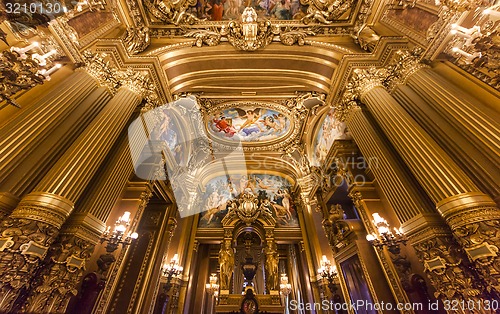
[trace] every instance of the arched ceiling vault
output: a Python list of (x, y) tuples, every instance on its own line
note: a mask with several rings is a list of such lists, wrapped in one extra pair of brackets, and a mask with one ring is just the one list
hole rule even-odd
[(191, 48), (185, 48), (165, 53), (159, 56), (160, 63), (167, 76), (171, 93), (202, 92), (206, 95), (212, 94), (229, 96), (250, 93), (258, 95), (270, 95), (278, 93), (285, 93), (292, 94), (298, 91), (313, 91), (321, 93), (326, 93), (330, 90), (334, 74), (340, 59), (342, 55), (323, 48), (308, 46), (295, 46), (291, 47), (278, 44), (271, 45), (262, 50), (251, 52), (236, 51), (230, 44), (223, 44), (216, 47)]

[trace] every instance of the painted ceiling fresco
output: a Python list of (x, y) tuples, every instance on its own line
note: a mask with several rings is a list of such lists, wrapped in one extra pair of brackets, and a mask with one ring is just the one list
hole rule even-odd
[(151, 137), (153, 140), (164, 141), (167, 145), (172, 155), (179, 165), (184, 158), (181, 153), (186, 150), (182, 146), (182, 141), (180, 137), (180, 133), (178, 123), (175, 116), (168, 110), (163, 110), (159, 112), (160, 116), (159, 122), (152, 132)]
[(206, 190), (202, 196), (201, 203), (205, 210), (200, 215), (198, 228), (218, 228), (222, 227), (221, 221), (228, 212), (228, 204), (233, 200), (238, 199), (241, 193), (250, 193), (256, 196), (259, 202), (258, 206), (265, 206), (272, 214), (277, 221), (277, 227), (298, 227), (299, 225), (295, 206), (290, 193), (291, 185), (285, 178), (273, 175), (261, 174), (251, 174), (247, 175), (237, 175), (219, 176), (209, 181), (206, 186)]
[[(201, 20), (213, 21), (232, 20), (239, 19), (243, 11), (246, 7), (250, 7), (254, 8), (259, 18), (282, 20), (295, 20), (299, 21), (307, 15), (309, 5), (303, 5), (300, 0), (198, 0), (195, 6), (190, 8), (189, 12)], [(350, 16), (347, 12), (344, 16)], [(346, 18), (343, 16), (338, 19)]]
[(207, 123), (207, 127), (210, 133), (216, 137), (225, 140), (237, 142), (257, 142), (274, 140), (279, 138), (286, 134), (290, 129), (290, 119), (284, 114), (271, 109), (252, 107), (236, 107), (234, 108), (226, 109), (212, 115)]
[(346, 126), (344, 122), (341, 122), (335, 119), (334, 114), (334, 108), (327, 113), (327, 114), (316, 136), (313, 147), (313, 164), (320, 167), (325, 160), (328, 153), (331, 147), (336, 139), (344, 139), (345, 137)]

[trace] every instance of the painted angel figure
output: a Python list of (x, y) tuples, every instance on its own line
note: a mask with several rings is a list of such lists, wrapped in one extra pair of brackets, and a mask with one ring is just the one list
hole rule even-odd
[(244, 129), (246, 127), (256, 123), (266, 111), (265, 109), (257, 108), (256, 108), (252, 110), (250, 109), (246, 111), (242, 109), (238, 108), (234, 108), (238, 113), (239, 118), (244, 119), (242, 118), (246, 118), (246, 121), (241, 125), (240, 130)]

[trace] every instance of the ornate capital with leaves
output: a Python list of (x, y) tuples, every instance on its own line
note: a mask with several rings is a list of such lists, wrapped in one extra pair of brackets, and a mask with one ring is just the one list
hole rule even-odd
[(103, 53), (94, 53), (88, 50), (84, 51), (82, 55), (84, 64), (84, 69), (93, 77), (97, 80), (100, 86), (107, 87), (111, 92), (115, 92), (119, 85), (117, 77), (117, 70), (114, 66), (110, 65), (110, 61), (106, 61), (107, 54)]

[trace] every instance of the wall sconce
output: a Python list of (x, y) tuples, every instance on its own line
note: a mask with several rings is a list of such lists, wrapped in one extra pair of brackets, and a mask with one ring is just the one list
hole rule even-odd
[(119, 245), (126, 246), (131, 244), (132, 240), (137, 239), (138, 235), (136, 232), (128, 232), (127, 236), (124, 236), (130, 223), (130, 212), (124, 212), (124, 214), (116, 220), (114, 231), (110, 232), (111, 227), (109, 225), (106, 230), (103, 234), (101, 238), (101, 243), (108, 242), (106, 246), (106, 251), (109, 253), (116, 251)]
[(178, 254), (175, 254), (173, 258), (171, 259), (170, 263), (164, 263), (161, 270), (163, 276), (167, 278), (167, 282), (164, 288), (166, 293), (167, 292), (171, 289), (172, 285), (171, 280), (181, 274), (183, 270), (183, 267), (179, 265), (178, 260), (179, 262)]
[(328, 286), (331, 292), (335, 294), (337, 288), (334, 282), (338, 276), (338, 271), (336, 266), (331, 263), (331, 260), (330, 262), (324, 254), (321, 261), (321, 266), (318, 270), (318, 274), (320, 274), (323, 278), (327, 279), (329, 283)]
[(366, 235), (366, 239), (374, 246), (380, 248), (387, 245), (389, 251), (394, 254), (400, 254), (400, 243), (406, 245), (407, 240), (400, 230), (394, 228), (395, 234), (391, 232), (390, 227), (386, 220), (377, 213), (373, 213), (372, 215), (374, 219), (372, 221), (378, 231), (378, 235), (375, 233)]
[(219, 284), (217, 284), (218, 279), (216, 274), (214, 273), (212, 273), (209, 278), (209, 283), (206, 284), (206, 290), (209, 295), (214, 295), (216, 299), (217, 298), (219, 293)]

